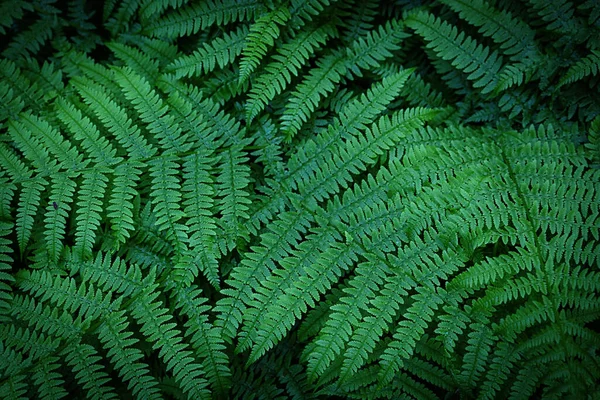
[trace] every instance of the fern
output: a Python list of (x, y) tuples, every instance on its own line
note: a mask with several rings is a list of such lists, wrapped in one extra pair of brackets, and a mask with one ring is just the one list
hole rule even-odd
[(0, 4), (0, 398), (270, 399), (381, 398), (597, 398), (600, 302), (600, 181), (597, 6), (593, 1), (483, 0), (381, 1), (131, 0), (107, 2), (36, 0)]
[(280, 35), (280, 30), (278, 25), (284, 25), (291, 17), (289, 10), (284, 6), (272, 11), (261, 17), (251, 26), (249, 34), (245, 41), (244, 47), (242, 51), (242, 58), (240, 62), (240, 83), (246, 81), (250, 75), (260, 63), (261, 60), (265, 55), (269, 48)]
[(167, 67), (167, 71), (172, 71), (177, 78), (195, 76), (208, 73), (215, 69), (217, 64), (221, 69), (234, 61), (234, 59), (242, 53), (243, 45), (248, 32), (247, 27), (243, 26), (231, 35), (226, 34), (221, 38), (215, 38), (210, 44), (204, 43), (202, 47), (190, 55), (180, 57), (172, 61), (171, 65)]
[(429, 42), (428, 47), (432, 48), (441, 58), (451, 62), (454, 67), (468, 74), (467, 78), (474, 81), (473, 86), (480, 89), (483, 94), (491, 92), (496, 84), (497, 75), (502, 63), (501, 57), (495, 52), (490, 52), (489, 48), (485, 47), (463, 33), (459, 33), (456, 28), (448, 23), (437, 18), (434, 15), (422, 12), (410, 16), (407, 20), (407, 25), (412, 28)]
[(600, 62), (600, 53), (597, 51), (592, 51), (592, 53), (578, 61), (576, 64), (572, 65), (566, 73), (560, 80), (558, 84), (559, 87), (569, 84), (582, 79), (587, 76), (597, 76)]

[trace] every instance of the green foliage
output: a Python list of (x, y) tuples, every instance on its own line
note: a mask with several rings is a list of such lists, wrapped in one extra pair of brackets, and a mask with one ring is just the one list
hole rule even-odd
[(597, 398), (600, 373), (600, 128), (598, 2), (489, 0), (379, 1), (135, 0), (101, 2), (34, 0), (3, 2), (0, 9), (0, 399), (167, 399), (389, 398), (446, 399)]

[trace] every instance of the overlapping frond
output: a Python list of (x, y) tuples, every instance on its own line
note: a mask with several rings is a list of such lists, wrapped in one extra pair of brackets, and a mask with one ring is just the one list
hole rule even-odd
[(600, 193), (599, 8), (595, 1), (442, 0), (385, 2), (376, 0), (170, 0), (78, 1), (35, 0), (3, 2), (0, 11), (0, 399), (128, 398), (141, 399), (281, 399), (594, 398), (598, 396), (600, 336)]

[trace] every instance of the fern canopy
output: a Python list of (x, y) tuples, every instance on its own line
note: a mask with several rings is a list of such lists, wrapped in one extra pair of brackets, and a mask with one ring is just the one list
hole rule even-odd
[(441, 399), (600, 399), (600, 68), (599, 8), (596, 1), (528, 0), (337, 1), (333, 0), (159, 0), (90, 1), (20, 0), (0, 3), (0, 399), (9, 399)]

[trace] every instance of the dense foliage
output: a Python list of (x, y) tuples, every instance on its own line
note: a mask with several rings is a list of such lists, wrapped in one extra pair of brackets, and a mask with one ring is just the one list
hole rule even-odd
[(118, 398), (263, 399), (346, 398), (599, 399), (600, 241), (600, 2), (556, 0), (305, 0), (179, 0), (35, 1), (5, 0), (0, 8), (0, 399)]

